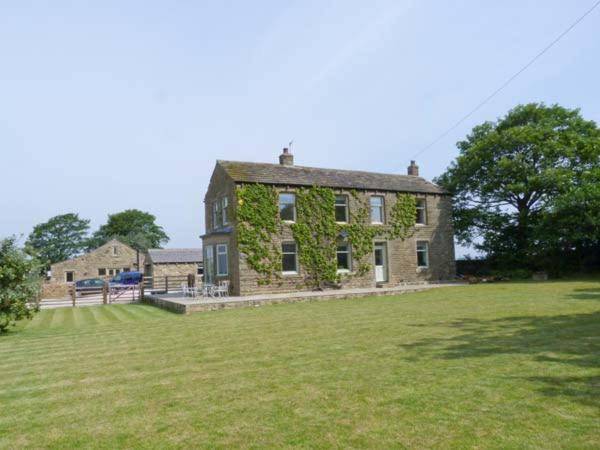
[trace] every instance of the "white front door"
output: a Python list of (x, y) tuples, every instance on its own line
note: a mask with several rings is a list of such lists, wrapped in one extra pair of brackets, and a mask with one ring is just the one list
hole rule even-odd
[(387, 253), (385, 244), (375, 244), (374, 251), (374, 256), (375, 276), (376, 282), (383, 282), (387, 281)]

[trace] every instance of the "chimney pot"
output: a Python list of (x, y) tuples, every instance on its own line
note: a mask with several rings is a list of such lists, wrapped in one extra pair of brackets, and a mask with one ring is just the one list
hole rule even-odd
[(407, 170), (408, 175), (417, 176), (419, 176), (419, 166), (417, 165), (416, 164), (414, 160), (411, 160), (411, 163)]
[(287, 147), (285, 147), (279, 157), (279, 161), (280, 165), (291, 166), (295, 165), (294, 164), (294, 158)]

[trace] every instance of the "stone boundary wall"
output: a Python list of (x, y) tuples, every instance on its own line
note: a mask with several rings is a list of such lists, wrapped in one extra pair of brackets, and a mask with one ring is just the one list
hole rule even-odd
[(51, 281), (49, 282), (45, 282), (42, 284), (41, 297), (43, 299), (58, 299), (65, 298), (69, 296), (69, 284), (60, 282), (55, 282)]

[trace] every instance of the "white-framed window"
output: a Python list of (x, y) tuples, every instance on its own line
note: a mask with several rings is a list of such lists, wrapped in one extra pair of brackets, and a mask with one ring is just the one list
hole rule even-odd
[(117, 246), (113, 246), (112, 249), (112, 254), (113, 256), (117, 256), (118, 254), (118, 248)]
[(291, 193), (279, 193), (279, 208), (280, 216), (281, 220), (288, 222), (296, 222), (296, 217), (295, 194)]
[(73, 282), (74, 280), (74, 272), (72, 271), (66, 271), (65, 274), (65, 282)]
[(416, 201), (416, 224), (426, 225), (427, 221), (426, 199), (422, 198), (417, 198)]
[(336, 257), (337, 255), (337, 268), (338, 272), (347, 272), (351, 271), (351, 252), (349, 244), (345, 243), (339, 243), (337, 246)]
[(221, 202), (216, 200), (213, 204), (213, 229), (221, 228), (222, 224), (222, 215)]
[(229, 222), (228, 200), (228, 198), (227, 197), (223, 197), (221, 201), (222, 217), (222, 221), (223, 225), (227, 225)]
[(214, 279), (215, 267), (214, 252), (214, 248), (211, 244), (204, 247), (204, 265), (205, 269), (204, 274), (204, 278), (203, 282), (212, 283)]
[(417, 268), (429, 268), (429, 243), (426, 241), (417, 241), (416, 245), (417, 261)]
[(348, 205), (348, 195), (336, 195), (335, 200), (335, 216), (336, 222), (341, 223), (345, 223), (349, 222), (348, 218), (349, 214)]
[(375, 195), (370, 197), (371, 219), (371, 223), (376, 224), (384, 224), (384, 197), (382, 196)]
[(217, 276), (224, 276), (228, 275), (228, 259), (227, 244), (219, 244), (216, 246), (217, 266)]
[(282, 272), (285, 274), (295, 274), (298, 272), (297, 255), (297, 246), (295, 242), (283, 242), (282, 245)]

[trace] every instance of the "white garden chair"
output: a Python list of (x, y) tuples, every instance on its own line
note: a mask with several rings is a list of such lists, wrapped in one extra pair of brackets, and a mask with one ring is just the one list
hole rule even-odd
[(215, 287), (213, 284), (209, 283), (203, 283), (202, 286), (202, 296), (205, 297), (214, 297), (214, 293)]
[(229, 293), (229, 280), (223, 280), (222, 282), (221, 280), (215, 290), (217, 292), (215, 292), (218, 297), (228, 297)]
[(184, 297), (186, 297), (190, 295), (190, 292), (188, 287), (187, 284), (183, 283), (181, 285), (181, 289)]

